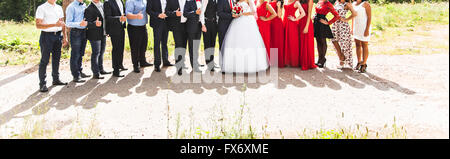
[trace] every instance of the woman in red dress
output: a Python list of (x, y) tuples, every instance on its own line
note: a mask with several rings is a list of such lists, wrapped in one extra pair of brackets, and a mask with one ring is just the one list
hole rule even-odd
[[(304, 17), (305, 13), (300, 3), (296, 0), (288, 0), (288, 3), (284, 5), (285, 13), (283, 21), (284, 21), (285, 34), (285, 64), (290, 66), (293, 67), (298, 67), (300, 66), (299, 47), (299, 31), (298, 20)], [(295, 14), (298, 9), (300, 13), (300, 14), (297, 18)]]
[(282, 68), (283, 67), (285, 66), (284, 57), (285, 57), (284, 52), (284, 32), (283, 23), (281, 19), (282, 15), (282, 5), (283, 1), (281, 0), (271, 0), (273, 1), (269, 3), (275, 11), (276, 11), (277, 15), (271, 22), (270, 30), (271, 34), (271, 40), (270, 47), (273, 48), (278, 49), (278, 67)]
[(272, 7), (264, 0), (258, 0), (257, 9), (257, 17), (258, 15), (257, 23), (266, 48), (267, 54), (270, 61), (270, 51), (271, 45), (270, 47), (271, 33), (270, 26), (271, 20), (275, 18), (277, 15)]
[(314, 44), (314, 27), (311, 18), (312, 11), (313, 5), (314, 4), (313, 0), (300, 0), (301, 5), (304, 10), (305, 10), (306, 14), (307, 17), (305, 18), (300, 19), (299, 23), (300, 41), (300, 61), (302, 70), (314, 69), (318, 67), (315, 65)]

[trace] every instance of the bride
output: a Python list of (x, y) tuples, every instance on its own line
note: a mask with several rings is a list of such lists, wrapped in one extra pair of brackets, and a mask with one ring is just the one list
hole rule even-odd
[(254, 73), (267, 70), (268, 66), (268, 61), (265, 44), (264, 43), (261, 35), (254, 15), (256, 12), (256, 8), (253, 0), (241, 0), (236, 4), (242, 8), (242, 13), (236, 18), (232, 21), (226, 34), (224, 40), (223, 46), (221, 52), (221, 56), (220, 60), (222, 72), (227, 73)]

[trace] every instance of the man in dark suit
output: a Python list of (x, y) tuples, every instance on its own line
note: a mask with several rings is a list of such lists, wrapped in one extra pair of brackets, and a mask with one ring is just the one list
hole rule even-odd
[(92, 0), (92, 2), (86, 9), (84, 13), (84, 17), (85, 17), (87, 22), (88, 22), (86, 34), (87, 34), (87, 38), (90, 42), (92, 50), (91, 61), (91, 69), (94, 75), (93, 76), (94, 79), (104, 79), (99, 75), (110, 74), (110, 72), (106, 72), (103, 67), (103, 56), (105, 51), (106, 43), (106, 32), (104, 26), (104, 18), (103, 3), (100, 2), (100, 0)]
[(220, 49), (222, 48), (223, 42), (224, 39), (229, 26), (231, 23), (233, 19), (233, 18), (238, 17), (237, 15), (233, 15), (232, 12), (232, 6), (234, 5), (235, 1), (236, 0), (218, 0), (217, 13), (217, 14), (219, 18), (218, 23), (219, 41)]
[(189, 53), (191, 65), (194, 72), (202, 72), (199, 68), (198, 59), (198, 54), (200, 45), (201, 31), (201, 25), (200, 18), (201, 10), (200, 6), (197, 5), (196, 0), (186, 0), (186, 2), (183, 14), (187, 19), (186, 26), (186, 30), (188, 37)]
[(128, 70), (123, 67), (123, 57), (125, 38), (126, 19), (125, 14), (125, 8), (124, 4), (122, 0), (106, 0), (104, 4), (104, 14), (106, 18), (106, 34), (110, 36), (113, 47), (112, 52), (112, 66), (114, 70), (113, 72), (113, 76), (118, 77), (125, 77), (119, 74), (121, 70)]
[(187, 18), (183, 16), (184, 7), (186, 2), (186, 0), (167, 0), (167, 5), (165, 13), (168, 15), (167, 22), (170, 31), (172, 31), (174, 40), (175, 42), (175, 60), (176, 64), (177, 72), (178, 75), (182, 75), (182, 70), (184, 66), (184, 61), (186, 52), (187, 38), (187, 34), (185, 30)]
[(153, 29), (154, 43), (154, 64), (155, 70), (156, 72), (160, 72), (161, 60), (161, 55), (162, 53), (163, 66), (174, 66), (169, 62), (168, 57), (168, 49), (167, 45), (168, 37), (168, 30), (166, 18), (168, 17), (164, 12), (166, 8), (167, 4), (167, 0), (149, 0), (147, 3), (146, 11), (150, 16), (150, 25)]
[(200, 17), (200, 20), (202, 24), (203, 40), (204, 44), (205, 56), (206, 65), (209, 66), (207, 70), (214, 71), (215, 71), (214, 67), (214, 55), (216, 43), (217, 33), (218, 35), (217, 26), (218, 28), (217, 19), (217, 4), (218, 0), (203, 0), (202, 3), (204, 10)]

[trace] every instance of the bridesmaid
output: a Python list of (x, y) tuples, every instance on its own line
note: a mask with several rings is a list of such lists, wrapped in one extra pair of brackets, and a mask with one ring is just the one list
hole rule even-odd
[(271, 32), (270, 26), (272, 25), (270, 24), (272, 19), (274, 19), (277, 15), (272, 7), (264, 0), (258, 0), (257, 7), (257, 17), (258, 15), (257, 23), (266, 48), (267, 54), (270, 61), (270, 51), (271, 45), (270, 47), (271, 34), (270, 30)]
[[(334, 7), (341, 17), (340, 20), (336, 21), (332, 27), (332, 32), (334, 37), (332, 40), (334, 46), (336, 50), (340, 60), (339, 69), (350, 67), (351, 68), (353, 67), (352, 62), (353, 62), (352, 55), (352, 42), (351, 29), (348, 23), (348, 21), (352, 19), (357, 15), (354, 10), (351, 3), (351, 0), (337, 0)], [(347, 18), (345, 18), (349, 9), (351, 12), (351, 16)]]
[[(285, 50), (284, 48), (285, 54), (285, 64), (294, 67), (299, 67), (300, 63), (299, 50), (300, 50), (299, 45), (299, 36), (298, 38), (299, 33), (298, 20), (304, 17), (305, 16), (305, 12), (301, 6), (301, 4), (296, 0), (286, 0), (289, 2), (288, 3), (284, 5), (285, 12), (284, 17), (285, 39)], [(297, 9), (300, 13), (300, 14), (297, 18), (296, 15)]]
[(275, 11), (276, 11), (277, 15), (271, 22), (270, 30), (271, 34), (271, 39), (270, 44), (271, 48), (279, 49), (278, 50), (278, 67), (280, 67), (281, 68), (285, 66), (284, 57), (284, 32), (283, 23), (281, 19), (282, 15), (282, 6), (283, 1), (281, 0), (271, 0), (273, 1), (269, 3)]
[[(329, 38), (333, 38), (333, 36), (329, 25), (333, 24), (336, 20), (340, 19), (339, 15), (335, 10), (332, 4), (327, 0), (319, 0), (316, 6), (316, 14), (314, 20), (314, 36), (316, 37), (318, 53), (319, 53), (319, 58), (317, 63), (315, 64), (322, 69), (325, 65), (326, 61), (325, 54), (326, 56), (327, 46), (326, 39)], [(329, 21), (326, 19), (326, 15), (331, 12), (334, 16), (333, 19)]]
[(317, 68), (317, 65), (315, 65), (314, 60), (315, 57), (314, 52), (314, 29), (311, 18), (313, 5), (314, 4), (313, 0), (300, 0), (301, 5), (304, 10), (305, 10), (306, 14), (307, 17), (305, 18), (300, 19), (299, 23), (300, 31), (299, 29), (300, 35), (300, 61), (302, 70), (305, 70)]
[[(357, 15), (353, 21), (353, 33), (355, 41), (356, 46), (356, 50), (358, 61), (358, 63), (355, 69), (360, 71), (358, 72), (362, 73), (365, 73), (367, 68), (367, 64), (366, 64), (368, 57), (369, 52), (368, 47), (368, 41), (370, 40), (370, 36), (371, 14), (371, 7), (367, 0), (357, 0), (354, 4), (354, 8), (357, 14)], [(361, 51), (362, 53), (362, 62), (361, 59)]]

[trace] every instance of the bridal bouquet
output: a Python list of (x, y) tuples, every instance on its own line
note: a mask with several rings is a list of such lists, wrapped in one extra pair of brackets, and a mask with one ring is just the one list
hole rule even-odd
[(235, 14), (241, 14), (243, 10), (241, 6), (239, 5), (237, 5), (233, 7), (232, 13)]

